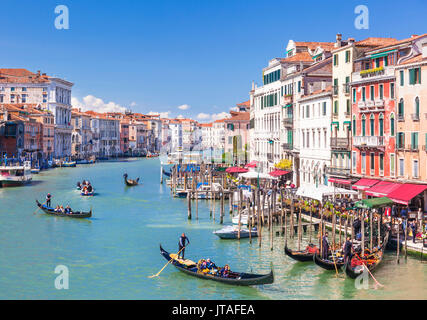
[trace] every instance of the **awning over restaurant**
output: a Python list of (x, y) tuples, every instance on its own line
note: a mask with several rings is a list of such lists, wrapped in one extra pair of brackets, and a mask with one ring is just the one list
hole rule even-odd
[(269, 173), (269, 175), (274, 176), (272, 177), (277, 177), (282, 176), (289, 173), (290, 171), (283, 170), (279, 169), (275, 169), (275, 170)]
[(351, 180), (346, 179), (334, 178), (330, 178), (329, 177), (328, 182), (339, 184), (350, 185), (352, 183)]
[(230, 167), (225, 170), (228, 173), (244, 173), (249, 171), (249, 170), (244, 168), (238, 167)]
[(383, 197), (379, 198), (365, 199), (355, 203), (355, 207), (357, 208), (364, 209), (368, 209), (386, 207), (390, 207), (394, 202), (390, 199), (387, 197)]
[(427, 185), (417, 184), (413, 184), (405, 183), (407, 184), (403, 184), (398, 188), (397, 188), (391, 192), (388, 196), (391, 200), (397, 203), (405, 205), (408, 205), (411, 200), (418, 195), (427, 189)]
[(401, 186), (401, 184), (397, 183), (382, 181), (380, 181), (372, 187), (367, 190), (366, 191), (366, 195), (377, 197), (382, 197), (387, 196), (393, 191)]
[(252, 161), (246, 165), (245, 168), (256, 168), (257, 166), (257, 161)]
[(341, 188), (331, 187), (333, 186), (318, 185), (317, 187), (314, 185), (310, 186), (306, 185), (307, 186), (302, 186), (297, 190), (296, 195), (297, 196), (309, 198), (321, 201), (323, 201), (324, 196), (325, 197), (337, 195), (355, 195), (358, 193), (355, 191)]
[(250, 171), (248, 172), (239, 174), (239, 178), (254, 179), (274, 179), (273, 177), (267, 174), (261, 173), (259, 173), (255, 171)]
[(379, 182), (379, 180), (363, 178), (356, 183), (352, 186), (353, 189), (360, 190), (365, 190), (372, 187), (373, 186)]

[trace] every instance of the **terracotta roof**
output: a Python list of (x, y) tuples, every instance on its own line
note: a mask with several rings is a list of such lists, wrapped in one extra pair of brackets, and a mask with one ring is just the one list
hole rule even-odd
[(409, 38), (408, 38), (394, 42), (394, 43), (383, 45), (374, 49), (376, 50), (389, 47), (391, 46), (398, 45), (406, 43), (411, 43), (409, 42), (414, 41), (423, 37), (427, 36), (427, 32), (426, 34), (419, 35), (415, 35)]
[(250, 106), (250, 100), (237, 104), (237, 106)]
[(296, 47), (306, 47), (311, 50), (313, 50), (317, 48), (318, 47), (320, 47), (326, 50), (327, 51), (331, 51), (334, 47), (335, 42), (295, 42)]
[(422, 54), (419, 54), (401, 63), (400, 65), (404, 65), (420, 62), (427, 60), (427, 58), (423, 58)]
[(202, 127), (212, 127), (212, 123), (200, 123), (199, 126)]
[(231, 111), (230, 114), (231, 114), (231, 118), (227, 118), (226, 117), (225, 122), (242, 121), (249, 121), (250, 119), (250, 112), (239, 112)]
[(302, 98), (302, 99), (312, 96), (316, 95), (321, 93), (332, 92), (332, 86), (330, 86), (326, 87), (326, 88), (322, 90), (322, 89), (315, 91), (310, 94), (303, 95)]
[(299, 61), (306, 62), (313, 62), (313, 60), (311, 56), (308, 52), (300, 52), (293, 55), (293, 56), (281, 59), (281, 62), (301, 62)]
[(357, 46), (373, 46), (373, 47), (386, 45), (390, 45), (397, 42), (398, 40), (394, 38), (371, 37), (355, 42), (356, 47)]
[(0, 83), (45, 83), (49, 82), (48, 76), (33, 73), (25, 69), (3, 68), (0, 71)]

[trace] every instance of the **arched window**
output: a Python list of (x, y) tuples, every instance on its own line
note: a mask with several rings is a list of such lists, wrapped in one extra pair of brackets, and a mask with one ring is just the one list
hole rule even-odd
[(379, 136), (384, 136), (384, 115), (382, 114), (380, 114), (379, 119)]
[(415, 100), (414, 107), (414, 111), (416, 119), (419, 119), (420, 105), (419, 97), (416, 97)]
[(393, 136), (395, 135), (395, 117), (393, 112), (390, 116), (390, 135)]
[(401, 98), (398, 105), (398, 117), (399, 119), (403, 119), (404, 117), (404, 102), (403, 98)]
[(375, 135), (375, 118), (373, 114), (371, 114), (370, 117), (370, 135), (373, 136)]
[(364, 114), (362, 117), (362, 136), (365, 136), (366, 134), (366, 117)]

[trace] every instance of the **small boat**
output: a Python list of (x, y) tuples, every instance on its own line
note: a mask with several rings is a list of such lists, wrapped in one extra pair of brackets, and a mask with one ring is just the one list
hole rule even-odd
[(199, 271), (196, 263), (192, 261), (187, 259), (183, 260), (177, 258), (176, 254), (171, 254), (164, 250), (160, 244), (160, 252), (163, 257), (172, 264), (179, 270), (187, 274), (203, 279), (216, 281), (228, 284), (245, 286), (270, 284), (274, 282), (274, 275), (272, 269), (269, 274), (262, 275), (258, 274), (241, 273), (235, 272), (230, 272), (228, 277), (222, 277), (216, 274), (209, 274)]
[(91, 210), (88, 212), (73, 212), (72, 214), (60, 213), (54, 211), (54, 208), (48, 207), (46, 205), (42, 204), (40, 204), (38, 200), (36, 200), (37, 206), (47, 214), (64, 217), (77, 218), (90, 218), (92, 215), (92, 210)]
[(186, 191), (179, 191), (175, 193), (175, 197), (182, 198), (187, 198), (188, 192)]
[(316, 246), (312, 247), (315, 249), (312, 253), (307, 250), (295, 251), (288, 248), (286, 244), (284, 250), (286, 255), (287, 255), (293, 259), (302, 262), (313, 261), (313, 257), (315, 253), (315, 250), (318, 250)]
[(81, 196), (94, 196), (94, 190), (92, 190), (92, 191), (87, 193), (81, 192)]
[(317, 265), (327, 270), (334, 270), (339, 269), (345, 265), (345, 263), (343, 257), (338, 257), (334, 254), (333, 258), (332, 255), (328, 259), (324, 259), (320, 257), (319, 252), (314, 255), (313, 259), (316, 265)]
[(168, 177), (172, 176), (171, 175), (171, 172), (166, 172), (163, 168), (163, 174)]
[(128, 176), (125, 172), (124, 176), (124, 180), (126, 185), (129, 186), (135, 186), (139, 184), (139, 178), (138, 178), (135, 180), (127, 179)]
[[(225, 226), (225, 227), (212, 233), (222, 239), (238, 239), (238, 228), (234, 226)], [(240, 233), (240, 238), (249, 238), (249, 229), (247, 228), (241, 228)], [(258, 235), (257, 229), (255, 226), (251, 231), (251, 237), (257, 237)]]
[(64, 161), (63, 163), (62, 161), (61, 167), (76, 167), (76, 161)]
[[(359, 275), (363, 273), (364, 269), (366, 268), (372, 273), (378, 266), (383, 259), (384, 251), (388, 242), (389, 234), (387, 233), (380, 248), (373, 250), (373, 253), (365, 256), (363, 259), (359, 259), (358, 260), (356, 256), (356, 260), (361, 261), (356, 265), (352, 267), (350, 263), (346, 263), (345, 267), (345, 271), (346, 275), (355, 280)], [(351, 260), (355, 259), (355, 257)]]

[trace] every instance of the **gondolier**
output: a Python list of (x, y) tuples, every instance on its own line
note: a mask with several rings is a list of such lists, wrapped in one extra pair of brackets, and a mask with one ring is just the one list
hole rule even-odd
[(181, 258), (184, 259), (185, 248), (190, 242), (188, 238), (186, 236), (183, 232), (179, 240), (179, 251), (181, 254)]
[(348, 238), (347, 236), (346, 242), (345, 242), (343, 247), (344, 257), (344, 262), (349, 262), (351, 261), (352, 249), (353, 248), (352, 243), (349, 236)]
[(322, 257), (323, 259), (327, 259), (328, 257), (329, 246), (328, 237), (328, 232), (326, 232), (322, 239)]
[(52, 196), (49, 192), (46, 197), (46, 205), (47, 207), (51, 207), (51, 200)]

